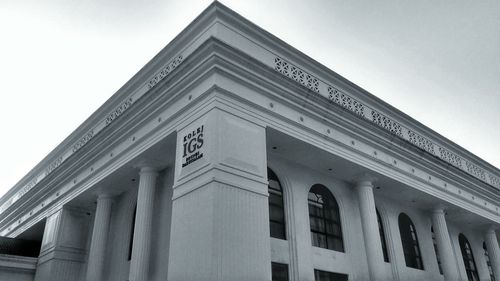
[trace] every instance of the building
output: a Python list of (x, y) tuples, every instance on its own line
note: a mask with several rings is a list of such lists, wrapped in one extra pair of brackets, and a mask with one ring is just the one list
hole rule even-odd
[(221, 4), (214, 2), (155, 57), (0, 200), (0, 235), (11, 241), (34, 241), (41, 244), (38, 257), (26, 257), (18, 250), (0, 256), (0, 280), (71, 280), (173, 280), (489, 280), (500, 279), (500, 254), (496, 230), (500, 221), (500, 171), (487, 163), (246, 20)]

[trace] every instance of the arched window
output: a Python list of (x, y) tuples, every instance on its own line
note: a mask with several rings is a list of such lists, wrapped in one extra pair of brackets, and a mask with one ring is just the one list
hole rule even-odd
[(377, 218), (379, 231), (381, 242), (382, 249), (383, 253), (384, 260), (385, 262), (389, 262), (389, 258), (388, 253), (387, 246), (385, 238), (385, 234), (382, 222), (381, 217), (377, 209), (376, 208), (376, 212)]
[(489, 272), (491, 281), (495, 281), (496, 280), (494, 276), (488, 251), (485, 242), (483, 242), (483, 246), (485, 259), (487, 263), (487, 265)]
[(441, 263), (438, 249), (437, 244), (436, 238), (435, 234), (433, 230), (433, 227), (431, 227), (432, 241), (433, 241), (434, 249), (436, 257), (439, 270), (440, 274), (443, 275), (443, 272)]
[(406, 266), (413, 268), (424, 270), (422, 259), (421, 253), (419, 247), (418, 238), (417, 234), (416, 229), (410, 218), (405, 214), (401, 213), (398, 219), (400, 234), (402, 242), (403, 249), (405, 260)]
[(270, 236), (276, 238), (282, 239), (286, 239), (285, 220), (284, 213), (283, 194), (282, 190), (281, 185), (276, 175), (272, 170), (268, 168), (268, 177), (269, 207), (270, 229)]
[(459, 237), (459, 242), (463, 259), (464, 264), (467, 276), (469, 281), (479, 281), (479, 278), (471, 247), (466, 237), (462, 234), (460, 234)]
[(342, 233), (339, 208), (337, 203), (331, 192), (323, 185), (315, 184), (317, 185), (312, 186), (308, 195), (308, 199), (310, 226), (312, 245), (318, 247), (344, 252)]

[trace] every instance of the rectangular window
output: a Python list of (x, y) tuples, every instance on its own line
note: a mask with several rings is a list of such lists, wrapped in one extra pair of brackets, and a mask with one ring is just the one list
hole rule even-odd
[(288, 273), (288, 265), (286, 264), (276, 263), (272, 262), (272, 281), (287, 281), (289, 280)]
[(347, 281), (348, 279), (348, 275), (344, 274), (330, 272), (318, 270), (316, 268), (314, 271), (315, 277), (315, 281)]

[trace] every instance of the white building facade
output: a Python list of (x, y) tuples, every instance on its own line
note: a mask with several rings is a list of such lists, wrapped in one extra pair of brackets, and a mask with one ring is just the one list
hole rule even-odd
[(85, 280), (89, 281), (110, 280), (301, 280), (500, 280), (500, 252), (497, 235), (500, 218), (500, 171), (494, 167), (335, 73), (215, 1), (141, 70), (0, 200), (0, 236), (41, 241), (40, 256), (31, 261), (30, 270), (17, 270), (18, 266), (4, 267), (0, 256), (0, 276), (5, 280)]

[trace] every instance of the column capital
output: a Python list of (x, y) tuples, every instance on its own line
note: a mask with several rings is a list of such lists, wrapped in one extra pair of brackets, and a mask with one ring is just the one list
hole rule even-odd
[(435, 206), (434, 206), (432, 210), (432, 213), (439, 214), (446, 214), (446, 210), (447, 208), (443, 204), (439, 204)]
[(353, 178), (352, 182), (357, 186), (364, 185), (368, 185), (373, 186), (377, 179), (376, 177), (369, 173), (364, 172), (359, 174), (358, 174)]
[(101, 193), (97, 195), (97, 200), (104, 200), (108, 199), (111, 200), (113, 199), (113, 195), (110, 193)]
[(498, 229), (498, 225), (494, 224), (490, 224), (490, 226), (489, 224), (486, 230), (486, 234), (492, 234), (490, 233), (496, 234), (496, 232)]
[(143, 171), (146, 172), (156, 172), (162, 169), (162, 168), (166, 166), (163, 164), (158, 160), (145, 158), (141, 158), (132, 166), (137, 169), (142, 173)]
[(153, 165), (144, 165), (142, 166), (138, 166), (138, 167), (140, 170), (139, 174), (157, 174), (159, 169), (159, 168)]

